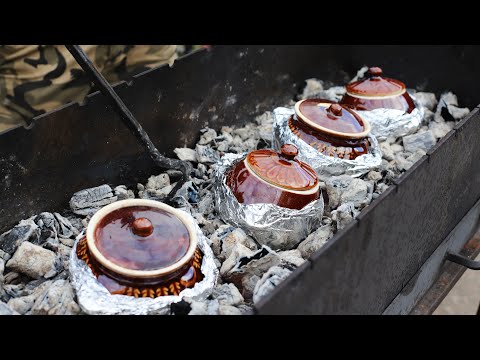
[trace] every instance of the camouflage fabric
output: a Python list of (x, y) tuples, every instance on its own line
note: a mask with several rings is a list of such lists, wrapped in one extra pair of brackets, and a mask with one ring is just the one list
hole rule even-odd
[[(19, 124), (24, 124), (33, 117), (52, 110), (68, 102), (82, 101), (87, 94), (92, 90), (92, 85), (72, 56), (63, 45), (0, 45), (0, 133)], [(176, 45), (82, 45), (83, 49), (110, 83), (114, 83), (126, 79), (133, 74), (168, 62), (171, 66), (176, 58)]]

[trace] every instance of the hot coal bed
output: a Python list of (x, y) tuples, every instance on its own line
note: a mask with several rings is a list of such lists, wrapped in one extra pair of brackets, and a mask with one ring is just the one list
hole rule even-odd
[[(334, 234), (345, 227), (386, 190), (403, 173), (410, 168), (421, 158), (465, 116), (471, 111), (467, 108), (459, 107), (456, 95), (450, 92), (443, 93), (439, 99), (432, 93), (410, 90), (417, 102), (425, 108), (422, 126), (414, 133), (401, 137), (388, 137), (379, 143), (383, 160), (379, 167), (358, 178), (347, 175), (326, 177), (321, 183), (322, 194), (327, 199), (321, 225), (296, 246), (280, 252), (259, 243), (241, 229), (224, 223), (215, 211), (213, 188), (215, 165), (225, 153), (241, 154), (257, 149), (272, 147), (272, 111), (267, 111), (243, 127), (224, 126), (219, 129), (205, 128), (201, 130), (200, 139), (193, 148), (185, 147), (173, 150), (179, 159), (191, 162), (194, 169), (189, 180), (177, 193), (175, 199), (176, 206), (189, 212), (199, 224), (213, 251), (219, 274), (215, 288), (206, 300), (185, 299), (171, 306), (171, 313), (236, 315), (253, 313), (253, 305), (257, 303), (332, 238)], [(171, 170), (158, 174), (152, 174), (144, 184), (140, 183), (131, 188), (121, 184), (105, 184), (76, 192), (70, 199), (70, 210), (62, 214), (46, 212), (22, 220), (14, 228), (0, 235), (0, 309), (2, 314), (81, 314), (82, 310), (76, 301), (75, 292), (69, 280), (69, 257), (76, 238), (84, 231), (91, 216), (102, 207), (116, 201), (135, 197), (162, 201), (181, 177), (181, 172)], [(342, 86), (329, 86), (317, 79), (308, 79), (301, 95), (282, 106), (292, 107), (296, 100), (311, 98), (339, 99), (343, 93)]]

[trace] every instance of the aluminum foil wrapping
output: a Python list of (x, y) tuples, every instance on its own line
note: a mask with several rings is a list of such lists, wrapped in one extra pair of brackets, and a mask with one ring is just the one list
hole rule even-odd
[(93, 315), (136, 315), (159, 314), (168, 314), (170, 310), (170, 305), (179, 301), (185, 297), (191, 298), (195, 300), (202, 300), (209, 296), (216, 283), (218, 274), (218, 270), (214, 262), (214, 256), (206, 238), (191, 215), (187, 214), (197, 230), (198, 245), (204, 255), (201, 267), (201, 270), (204, 275), (204, 279), (193, 286), (195, 287), (185, 289), (177, 296), (162, 296), (155, 298), (136, 298), (131, 296), (121, 295), (112, 295), (104, 286), (99, 283), (86, 263), (78, 258), (75, 251), (79, 240), (84, 237), (83, 233), (78, 236), (70, 256), (70, 268), (71, 280), (77, 296), (78, 303), (85, 313)]
[(378, 142), (374, 135), (369, 136), (370, 142), (369, 153), (359, 156), (354, 160), (349, 160), (323, 155), (314, 148), (292, 133), (288, 125), (288, 118), (295, 113), (294, 109), (279, 107), (274, 110), (274, 117), (273, 130), (274, 134), (273, 141), (273, 147), (278, 151), (282, 145), (288, 143), (293, 144), (298, 147), (299, 154), (297, 158), (307, 163), (314, 168), (320, 178), (325, 178), (329, 176), (336, 176), (346, 174), (355, 177), (360, 176), (377, 167), (381, 164), (382, 157)]
[(247, 154), (236, 154), (226, 153), (217, 165), (215, 173), (215, 185), (214, 190), (216, 211), (224, 221), (234, 226), (242, 228), (246, 233), (254, 237), (258, 242), (276, 250), (286, 250), (291, 249), (317, 228), (320, 226), (324, 208), (323, 198), (321, 194), (318, 200), (312, 202), (300, 210), (284, 208), (273, 204), (250, 204), (246, 205), (239, 203), (231, 190), (226, 184), (226, 173), (236, 162), (244, 159)]
[(424, 114), (424, 108), (417, 103), (415, 103), (416, 107), (410, 114), (403, 111), (394, 109), (386, 109), (384, 108), (367, 111), (357, 111), (359, 115), (370, 123), (372, 128), (371, 132), (380, 141), (384, 140), (388, 137), (393, 137), (397, 138), (414, 133), (421, 125)]

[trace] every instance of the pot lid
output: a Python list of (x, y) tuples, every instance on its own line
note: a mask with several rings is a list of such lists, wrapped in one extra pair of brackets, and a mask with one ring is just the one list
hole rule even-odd
[(295, 111), (298, 118), (307, 125), (314, 129), (324, 133), (345, 138), (351, 138), (353, 139), (366, 137), (370, 131), (370, 124), (366, 120), (361, 118), (357, 113), (350, 109), (346, 108), (339, 104), (335, 103), (326, 102), (320, 99), (307, 99), (299, 101), (295, 105)]
[(346, 87), (347, 94), (356, 97), (368, 97), (366, 98), (379, 97), (381, 98), (402, 95), (406, 91), (406, 87), (404, 83), (398, 80), (382, 77), (383, 72), (381, 68), (377, 67), (370, 67), (367, 73), (367, 78), (348, 84)]
[(262, 180), (272, 185), (286, 190), (303, 191), (311, 190), (318, 185), (318, 178), (316, 172), (307, 164), (294, 158), (298, 155), (298, 148), (291, 144), (284, 144), (281, 148), (280, 153), (267, 149), (258, 150), (250, 152), (246, 157), (245, 162), (249, 170), (250, 170)]
[(135, 276), (146, 277), (157, 275), (167, 274), (181, 267), (192, 257), (196, 247), (196, 237), (192, 238), (192, 229), (185, 216), (175, 209), (158, 201), (139, 199), (130, 199), (113, 203), (99, 210), (92, 218), (87, 229), (87, 240), (90, 250), (94, 256), (102, 265), (115, 272), (126, 276), (137, 277)]

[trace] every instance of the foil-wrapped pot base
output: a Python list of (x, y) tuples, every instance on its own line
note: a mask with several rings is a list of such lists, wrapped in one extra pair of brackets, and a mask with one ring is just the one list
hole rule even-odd
[(336, 176), (346, 174), (355, 177), (360, 176), (379, 166), (382, 160), (381, 152), (377, 140), (374, 135), (369, 135), (370, 145), (368, 154), (361, 155), (353, 160), (343, 159), (325, 155), (319, 152), (294, 134), (290, 129), (288, 125), (289, 118), (295, 113), (294, 109), (279, 107), (274, 110), (274, 117), (273, 130), (274, 134), (273, 141), (273, 146), (275, 150), (279, 150), (282, 145), (287, 143), (294, 144), (298, 149), (298, 159), (307, 163), (314, 168), (320, 178), (325, 178), (329, 176)]
[(83, 233), (78, 236), (70, 255), (70, 266), (71, 280), (77, 296), (78, 303), (85, 313), (93, 315), (136, 315), (159, 314), (169, 314), (171, 304), (178, 302), (185, 297), (191, 298), (195, 300), (202, 300), (208, 298), (216, 283), (218, 274), (218, 270), (215, 264), (213, 252), (207, 242), (207, 238), (203, 234), (201, 230), (191, 215), (186, 212), (186, 216), (190, 217), (196, 229), (198, 241), (198, 246), (203, 253), (203, 258), (201, 268), (204, 277), (201, 281), (196, 283), (193, 288), (188, 288), (181, 291), (178, 296), (169, 295), (152, 298), (147, 297), (143, 298), (123, 295), (112, 295), (103, 285), (99, 283), (86, 263), (77, 257), (76, 250), (78, 242), (84, 237)]
[(239, 203), (231, 190), (226, 184), (226, 173), (236, 162), (244, 159), (246, 155), (227, 153), (219, 162), (215, 171), (215, 185), (214, 190), (216, 211), (225, 222), (240, 228), (253, 237), (261, 244), (266, 245), (275, 250), (288, 250), (294, 247), (313, 231), (320, 226), (324, 208), (323, 198), (321, 194), (318, 200), (312, 202), (300, 210), (285, 208), (272, 204), (250, 204), (246, 205)]

